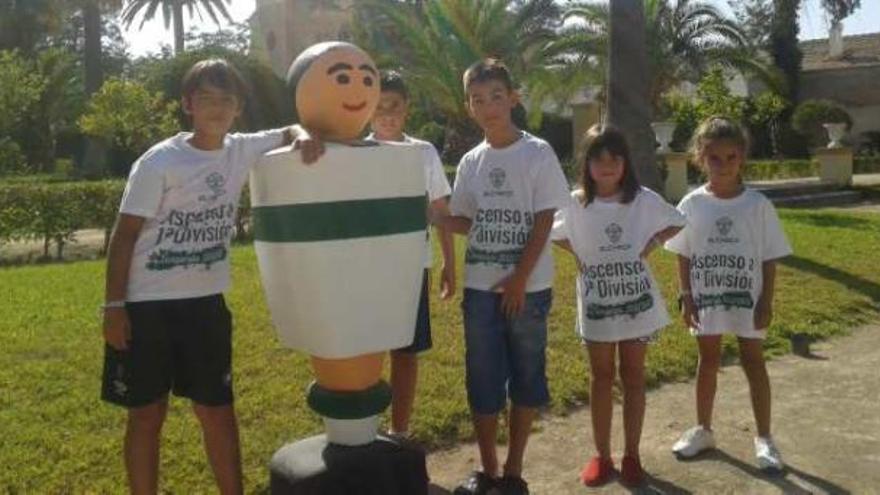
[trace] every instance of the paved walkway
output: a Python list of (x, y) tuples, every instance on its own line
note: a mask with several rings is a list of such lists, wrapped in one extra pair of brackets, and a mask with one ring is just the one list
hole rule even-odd
[[(642, 447), (643, 464), (651, 477), (646, 487), (634, 492), (681, 494), (695, 493), (802, 494), (880, 493), (880, 325), (856, 330), (853, 335), (814, 345), (810, 357), (785, 356), (769, 363), (774, 399), (774, 435), (789, 467), (784, 476), (766, 476), (754, 467), (752, 442), (754, 427), (746, 381), (740, 369), (731, 365), (720, 372), (715, 419), (717, 450), (688, 463), (677, 461), (669, 450), (681, 431), (693, 424), (693, 383), (682, 383), (667, 385), (649, 393)], [(587, 490), (577, 479), (580, 468), (592, 453), (589, 414), (585, 408), (564, 417), (553, 417), (539, 423), (540, 431), (533, 435), (527, 452), (525, 476), (534, 495), (558, 495), (592, 493), (631, 493), (616, 481), (598, 490)], [(431, 454), (428, 464), (434, 485), (433, 495), (445, 494), (476, 465), (476, 447), (464, 445), (454, 449)], [(614, 451), (617, 460), (621, 450), (620, 409), (617, 405), (614, 420)]]

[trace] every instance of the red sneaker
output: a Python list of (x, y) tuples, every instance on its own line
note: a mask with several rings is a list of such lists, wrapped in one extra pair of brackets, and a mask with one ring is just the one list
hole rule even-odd
[(602, 485), (608, 482), (612, 476), (614, 471), (614, 466), (611, 458), (602, 458), (595, 455), (584, 467), (580, 476), (583, 483), (587, 486), (593, 487)]
[(641, 485), (644, 481), (644, 472), (640, 463), (639, 457), (626, 455), (622, 458), (621, 465), (621, 482), (628, 487), (635, 487)]

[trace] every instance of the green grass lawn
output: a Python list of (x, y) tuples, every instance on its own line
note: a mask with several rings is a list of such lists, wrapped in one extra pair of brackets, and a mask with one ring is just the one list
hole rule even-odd
[[(16, 493), (123, 492), (125, 479), (120, 456), (124, 411), (98, 401), (102, 346), (96, 310), (102, 298), (103, 262), (75, 263), (0, 269), (0, 467), (0, 491)], [(823, 337), (842, 333), (877, 316), (880, 299), (880, 215), (801, 211), (781, 211), (785, 227), (796, 254), (779, 269), (776, 315), (766, 346), (770, 355), (788, 351), (787, 335), (800, 331)], [(319, 420), (305, 405), (303, 390), (312, 377), (306, 358), (278, 346), (264, 303), (253, 249), (240, 246), (233, 251), (234, 287), (228, 298), (235, 317), (235, 384), (242, 439), (247, 493), (265, 491), (268, 483), (267, 464), (273, 452), (285, 442), (321, 431)], [(449, 302), (431, 301), (435, 348), (424, 356), (413, 428), (419, 439), (435, 446), (471, 436), (463, 380), (460, 298)], [(553, 401), (550, 414), (562, 413), (587, 399), (587, 370), (584, 356), (574, 332), (574, 266), (569, 257), (557, 251), (556, 296), (550, 318), (548, 361)], [(212, 479), (202, 451), (199, 430), (186, 402), (174, 399), (165, 425), (162, 464), (162, 489), (172, 493), (212, 492)], [(679, 323), (673, 303), (675, 290), (674, 258), (662, 252), (651, 260), (676, 322), (648, 352), (650, 384), (690, 377), (697, 362), (695, 344)], [(726, 351), (733, 357), (735, 344), (728, 341)]]

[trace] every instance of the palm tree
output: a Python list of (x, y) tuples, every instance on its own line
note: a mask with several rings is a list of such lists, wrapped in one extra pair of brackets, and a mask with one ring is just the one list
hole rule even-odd
[(652, 119), (651, 98), (651, 65), (649, 61), (644, 7), (641, 0), (610, 0), (608, 69), (608, 106), (607, 121), (625, 131), (630, 141), (633, 164), (640, 182), (645, 186), (660, 192), (663, 190), (655, 154), (654, 139), (650, 124)]
[(102, 14), (118, 11), (122, 6), (123, 0), (79, 0), (82, 11), (84, 26), (84, 45), (85, 87), (87, 96), (99, 90), (103, 82), (102, 63), (103, 56), (102, 51)]
[(154, 18), (157, 12), (161, 8), (165, 25), (167, 30), (173, 20), (174, 50), (176, 54), (182, 53), (184, 49), (184, 33), (183, 10), (187, 7), (190, 18), (196, 13), (201, 17), (202, 8), (216, 25), (220, 25), (218, 14), (228, 21), (233, 21), (227, 10), (227, 4), (231, 4), (231, 0), (128, 0), (122, 13), (122, 20), (126, 27), (130, 27), (138, 16), (143, 14), (139, 28), (143, 27), (144, 23)]
[(17, 50), (26, 55), (31, 56), (35, 54), (45, 37), (58, 31), (62, 21), (61, 4), (55, 0), (30, 0), (26, 1), (0, 1), (0, 50)]
[[(104, 78), (102, 61), (103, 57), (102, 48), (102, 14), (106, 11), (118, 11), (122, 6), (122, 0), (80, 0), (84, 26), (84, 59), (83, 63), (85, 75), (84, 81), (86, 95), (90, 96), (99, 90), (103, 83)], [(106, 158), (106, 151), (103, 145), (94, 138), (88, 137), (86, 143), (85, 155), (83, 160), (81, 173), (85, 176), (90, 177), (98, 176), (103, 171)]]
[[(659, 108), (664, 94), (682, 81), (696, 82), (709, 66), (720, 65), (737, 69), (745, 73), (758, 76), (772, 87), (776, 87), (778, 83), (773, 72), (752, 47), (740, 26), (712, 5), (696, 0), (680, 0), (673, 4), (668, 0), (645, 0), (643, 6), (646, 42), (650, 69), (650, 98), (655, 110)], [(579, 36), (594, 41), (590, 44), (571, 43), (575, 53), (600, 59), (607, 56), (607, 50), (603, 49), (608, 37), (608, 24), (611, 17), (608, 5), (596, 3), (580, 3), (565, 12), (566, 18), (579, 20), (563, 37)], [(629, 16), (627, 22), (639, 22)]]
[(550, 55), (547, 49), (555, 39), (561, 20), (560, 9), (553, 0), (435, 0), (430, 2), (381, 0), (368, 0), (359, 6), (358, 14), (361, 26), (369, 26), (369, 31), (362, 30), (355, 36), (376, 55), (380, 65), (400, 68), (412, 87), (429, 100), (432, 106), (446, 117), (446, 137), (443, 157), (453, 160), (474, 143), (479, 133), (475, 131), (464, 106), (465, 96), (461, 79), (463, 72), (474, 62), (487, 56), (504, 60), (516, 79), (528, 89), (530, 79), (549, 81), (551, 72), (543, 70)]

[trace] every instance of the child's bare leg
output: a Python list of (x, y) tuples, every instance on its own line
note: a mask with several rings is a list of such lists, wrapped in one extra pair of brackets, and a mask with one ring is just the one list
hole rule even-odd
[(615, 343), (603, 343), (591, 342), (586, 345), (590, 359), (591, 378), (590, 397), (590, 406), (594, 443), (599, 457), (606, 459), (611, 458), (610, 447), (610, 438), (613, 408), (612, 391), (615, 373)]
[(237, 422), (233, 405), (215, 406), (208, 406), (197, 404), (193, 404), (194, 411), (199, 420), (202, 427), (205, 449), (214, 474), (220, 493), (224, 495), (243, 494), (241, 462)]
[(759, 339), (747, 339), (739, 338), (740, 361), (748, 380), (753, 410), (759, 437), (769, 437), (771, 428), (771, 390), (763, 353), (763, 341)]
[(131, 494), (153, 494), (158, 493), (158, 473), (161, 431), (167, 411), (167, 397), (143, 407), (129, 409), (124, 444), (124, 456)]
[(392, 433), (403, 433), (408, 432), (410, 419), (412, 412), (418, 373), (418, 355), (412, 352), (392, 351), (391, 356), (392, 416)]
[(620, 357), (619, 369), (624, 393), (623, 409), (625, 445), (625, 455), (638, 457), (640, 440), (645, 412), (645, 381), (644, 374), (647, 343), (631, 340), (618, 343), (618, 350)]
[(496, 445), (498, 418), (498, 414), (489, 415), (473, 413), (473, 419), (480, 455), (483, 472), (487, 475), (494, 478), (498, 476), (498, 465)]
[(697, 423), (706, 429), (711, 430), (714, 401), (717, 385), (717, 375), (721, 362), (721, 335), (697, 336), (699, 351), (699, 360), (696, 390)]
[(504, 467), (504, 475), (517, 477), (521, 477), (524, 454), (529, 436), (530, 436), (532, 424), (538, 413), (536, 408), (524, 407), (512, 405), (509, 421), (509, 438), (507, 458)]

